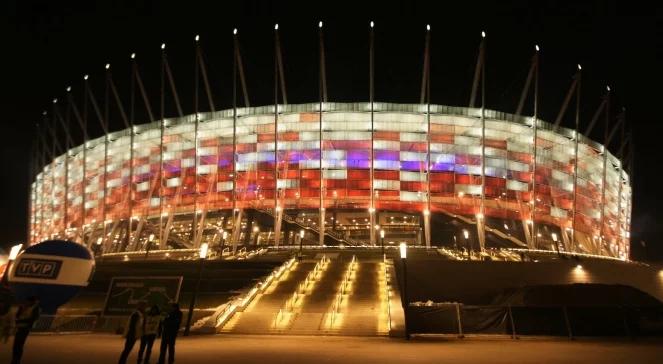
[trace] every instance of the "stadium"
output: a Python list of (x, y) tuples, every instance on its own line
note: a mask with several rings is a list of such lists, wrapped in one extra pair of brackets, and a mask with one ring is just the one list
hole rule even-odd
[[(64, 102), (55, 100), (47, 121), (56, 125), (80, 124), (84, 142), (77, 146), (68, 127), (58, 133), (46, 126), (54, 140), (38, 149), (30, 199), (30, 245), (53, 239), (74, 241), (94, 252), (95, 274), (89, 285), (57, 312), (64, 316), (89, 318), (84, 328), (116, 332), (138, 296), (189, 303), (185, 333), (384, 335), (489, 333), (517, 337), (516, 330), (522, 335), (620, 335), (640, 330), (637, 318), (649, 315), (639, 308), (661, 309), (663, 274), (657, 268), (630, 260), (633, 152), (623, 153), (632, 143), (624, 134), (625, 115), (611, 115), (609, 87), (591, 121), (580, 123), (580, 64), (554, 122), (538, 115), (538, 69), (540, 47), (536, 47), (517, 107), (512, 112), (490, 109), (485, 104), (485, 32), (481, 36), (469, 103), (459, 107), (430, 102), (430, 27), (426, 29), (420, 103), (380, 102), (374, 95), (373, 21), (369, 29), (369, 92), (366, 98), (337, 103), (328, 98), (322, 26), (319, 22), (318, 98), (306, 103), (288, 103), (278, 27), (274, 26), (274, 103), (261, 106), (250, 106), (237, 33), (235, 29), (231, 109), (215, 108), (199, 39), (196, 35), (195, 99), (193, 112), (184, 114), (163, 43), (161, 47), (160, 113), (153, 112), (133, 53), (130, 105), (126, 110), (106, 64), (106, 101), (98, 104), (85, 76), (83, 105), (77, 105), (69, 87)], [(108, 111), (114, 105), (125, 126), (111, 131)], [(89, 137), (86, 123), (96, 115), (103, 132), (99, 137)], [(563, 121), (571, 104), (575, 109), (575, 127), (563, 127)], [(594, 127), (605, 120), (602, 142), (589, 138)], [(134, 109), (141, 100), (146, 113), (142, 124)], [(139, 291), (122, 290), (126, 286), (142, 285)], [(177, 110), (177, 115), (166, 115), (166, 107)]]
[(66, 238), (109, 253), (155, 250), (196, 249), (203, 243), (232, 249), (292, 245), (323, 245), (362, 246), (399, 244), (456, 248), (478, 255), (497, 247), (583, 254), (628, 259), (631, 191), (628, 174), (623, 171), (621, 161), (600, 144), (574, 131), (534, 118), (486, 109), (417, 104), (323, 102), (308, 104), (255, 107), (196, 114), (139, 125), (94, 139), (68, 151), (45, 166), (31, 186), (31, 243), (48, 238)]

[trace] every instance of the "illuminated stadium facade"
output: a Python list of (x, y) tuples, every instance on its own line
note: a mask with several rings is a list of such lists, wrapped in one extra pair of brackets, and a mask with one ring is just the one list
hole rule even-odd
[[(488, 260), (495, 251), (512, 253), (521, 249), (533, 253), (583, 254), (618, 259), (629, 259), (631, 211), (630, 179), (621, 161), (607, 150), (620, 124), (624, 134), (624, 115), (610, 128), (610, 88), (583, 135), (579, 130), (581, 68), (580, 64), (556, 120), (550, 124), (537, 116), (539, 48), (537, 44), (519, 104), (513, 115), (485, 108), (485, 31), (481, 39), (468, 108), (430, 104), (430, 27), (426, 26), (421, 97), (418, 105), (374, 102), (374, 22), (369, 23), (369, 95), (367, 103), (328, 103), (322, 21), (319, 25), (319, 100), (310, 104), (288, 104), (278, 26), (274, 25), (274, 105), (250, 108), (236, 28), (233, 32), (233, 108), (222, 112), (215, 109), (200, 43), (196, 35), (195, 113), (184, 116), (165, 51), (167, 45), (161, 44), (161, 100), (159, 117), (154, 116), (133, 55), (130, 112), (126, 114), (106, 64), (105, 116), (101, 112), (85, 77), (84, 111), (90, 101), (105, 135), (89, 140), (86, 125), (67, 87), (67, 118), (74, 114), (82, 128), (85, 143), (76, 147), (54, 99), (53, 118), (64, 126), (65, 148), (58, 148), (57, 133), (52, 130), (48, 158), (43, 145), (41, 162), (31, 187), (30, 214), (30, 244), (49, 238), (65, 238), (85, 244), (100, 254), (197, 249), (205, 245), (215, 252), (271, 246), (386, 246), (403, 243), (444, 249)], [(113, 96), (126, 129), (111, 133), (108, 121), (109, 95)], [(606, 116), (604, 146), (587, 138), (602, 113)], [(135, 94), (141, 94), (150, 124), (137, 125), (134, 121)], [(560, 126), (574, 93), (575, 97), (575, 130)], [(179, 118), (165, 118), (165, 93), (170, 89)], [(210, 112), (201, 113), (198, 109), (200, 76), (204, 82)], [(523, 106), (533, 88), (533, 116), (523, 116)], [(239, 78), (245, 108), (238, 108)], [(624, 140), (617, 154), (623, 156)]]
[(299, 244), (303, 234), (304, 245), (388, 245), (405, 241), (410, 245), (470, 247), (476, 251), (497, 247), (584, 253), (628, 260), (631, 201), (630, 179), (617, 158), (601, 145), (572, 130), (552, 125), (542, 120), (484, 109), (417, 104), (323, 102), (294, 105), (265, 106), (196, 114), (139, 125), (89, 141), (54, 159), (42, 169), (31, 186), (31, 244), (52, 237), (68, 238), (97, 248), (106, 253), (164, 249), (197, 248), (204, 242), (218, 249)]

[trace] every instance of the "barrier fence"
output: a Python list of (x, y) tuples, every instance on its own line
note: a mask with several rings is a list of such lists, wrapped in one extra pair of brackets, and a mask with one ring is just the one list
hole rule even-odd
[[(470, 335), (498, 335), (516, 338), (523, 336), (552, 336), (573, 338), (587, 336), (618, 336), (627, 337), (650, 336), (663, 336), (663, 307), (595, 306), (476, 306), (453, 303), (431, 304), (410, 304), (406, 313), (409, 332), (414, 335), (421, 334), (436, 334), (463, 337)], [(62, 333), (73, 332), (118, 332), (126, 322), (127, 317), (99, 317), (95, 315), (42, 315), (34, 326), (33, 331)]]
[(97, 326), (99, 317), (95, 315), (41, 315), (39, 319), (34, 323), (33, 332), (93, 332)]
[(433, 334), (454, 335), (461, 337), (468, 335), (502, 335), (517, 338), (521, 336), (560, 336), (572, 339), (577, 336), (663, 336), (663, 306), (644, 307), (610, 306), (474, 306), (455, 303), (431, 304), (415, 304), (411, 303), (407, 310), (406, 316), (408, 329), (411, 334)]

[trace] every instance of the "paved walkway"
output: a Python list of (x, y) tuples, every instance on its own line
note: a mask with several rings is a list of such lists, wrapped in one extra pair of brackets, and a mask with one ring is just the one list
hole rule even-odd
[[(400, 339), (353, 337), (220, 335), (178, 339), (176, 363), (240, 363), (244, 364), (299, 363), (423, 363), (604, 363), (660, 363), (663, 356), (663, 340), (641, 340), (633, 342), (622, 340), (582, 340), (576, 341), (545, 339), (525, 339), (516, 341), (505, 339), (468, 339), (464, 340), (416, 339), (409, 342)], [(97, 334), (93, 335), (33, 335), (28, 340), (23, 363), (92, 363), (96, 364), (116, 363), (122, 346), (122, 339), (118, 336)], [(11, 341), (7, 344), (0, 344), (0, 363), (9, 363)], [(130, 364), (136, 360), (136, 348), (129, 359)]]

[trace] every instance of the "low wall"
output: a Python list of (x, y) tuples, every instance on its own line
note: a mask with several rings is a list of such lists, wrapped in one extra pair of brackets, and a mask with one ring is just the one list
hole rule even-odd
[[(436, 302), (458, 302), (471, 305), (483, 305), (492, 304), (507, 292), (526, 287), (539, 286), (570, 285), (580, 283), (615, 285), (621, 285), (635, 288), (663, 302), (663, 270), (642, 264), (605, 260), (584, 260), (568, 259), (540, 262), (451, 261), (438, 259), (433, 257), (413, 257), (407, 261), (408, 290), (407, 295), (410, 302), (430, 300)], [(402, 278), (402, 265), (399, 259), (394, 259), (400, 282)], [(606, 305), (616, 304), (612, 302), (605, 302)]]

